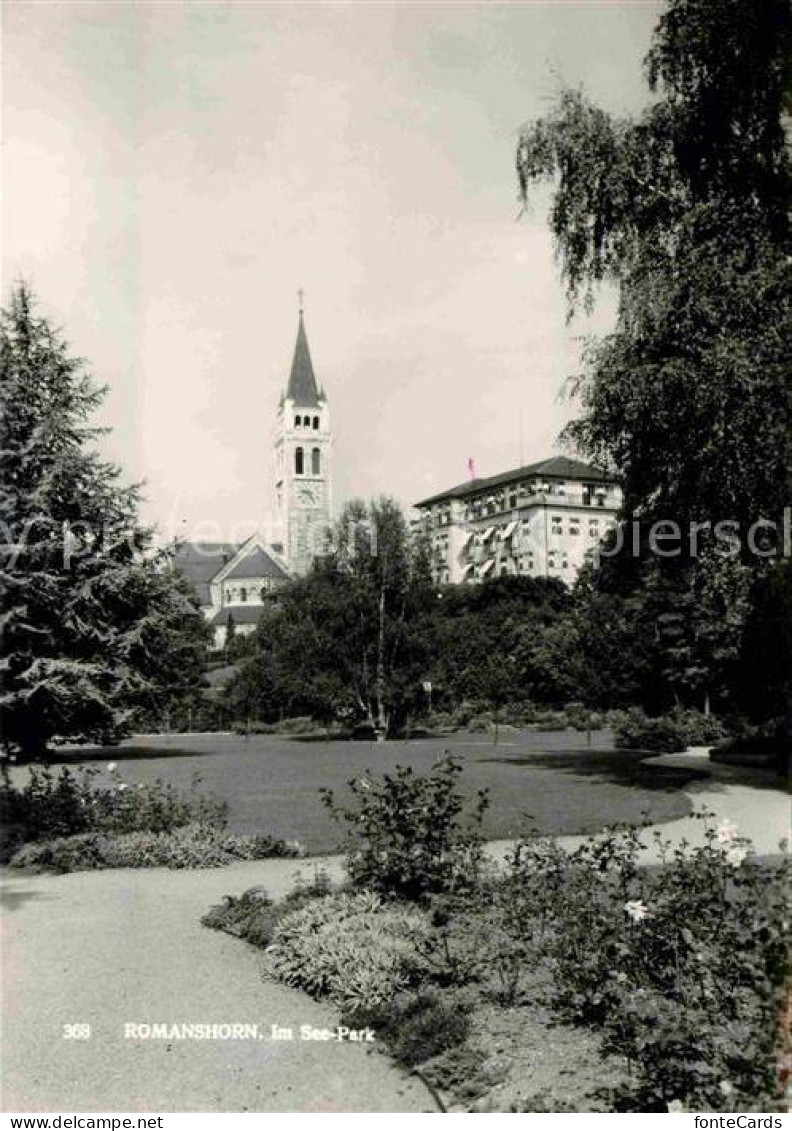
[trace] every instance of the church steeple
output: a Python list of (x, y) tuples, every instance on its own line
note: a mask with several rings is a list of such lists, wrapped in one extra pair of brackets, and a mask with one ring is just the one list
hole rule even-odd
[(288, 386), (279, 406), (275, 445), (275, 486), (285, 557), (292, 571), (298, 575), (305, 574), (314, 558), (326, 552), (326, 533), (331, 521), (331, 459), (332, 439), (329, 404), (324, 391), (318, 386), (313, 368), (304, 322), (303, 297), (300, 291), (299, 324)]
[(286, 398), (292, 400), (296, 406), (311, 408), (318, 407), (322, 398), (317, 384), (314, 372), (304, 324), (304, 315), (301, 302), (299, 317), (299, 325), (289, 381), (286, 393)]

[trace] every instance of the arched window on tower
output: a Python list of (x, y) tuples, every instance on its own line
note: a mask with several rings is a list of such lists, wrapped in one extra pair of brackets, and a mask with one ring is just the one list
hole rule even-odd
[(321, 461), (320, 448), (312, 448), (312, 475), (316, 476), (320, 475)]
[(313, 420), (313, 427), (314, 431), (319, 429), (319, 417), (314, 415)]
[(240, 602), (245, 603), (247, 600), (247, 589), (244, 587), (240, 587)]
[(301, 476), (304, 472), (304, 454), (302, 446), (295, 449), (295, 473)]
[(303, 419), (303, 425), (306, 427), (310, 427), (310, 417), (308, 416), (304, 416)]
[(301, 424), (301, 417), (297, 414), (294, 419), (294, 424), (295, 428), (300, 428)]

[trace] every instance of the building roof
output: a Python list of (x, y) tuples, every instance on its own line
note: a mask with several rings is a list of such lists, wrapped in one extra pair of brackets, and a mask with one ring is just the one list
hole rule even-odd
[(289, 575), (275, 559), (261, 547), (257, 546), (252, 551), (241, 558), (226, 575), (226, 580), (244, 578), (256, 579), (261, 578), (269, 578), (279, 580), (287, 580)]
[(542, 475), (549, 478), (572, 479), (596, 482), (617, 482), (613, 475), (579, 460), (563, 456), (554, 456), (542, 461), (517, 468), (491, 477), (469, 480), (445, 491), (438, 493), (415, 504), (420, 507), (448, 499), (462, 498), (532, 476)]
[(233, 558), (240, 548), (239, 544), (226, 542), (182, 543), (176, 546), (173, 555), (174, 567), (191, 582), (202, 606), (211, 605), (211, 596), (210, 583), (219, 571)]
[(318, 407), (322, 398), (318, 388), (312, 364), (304, 323), (303, 313), (300, 311), (298, 332), (286, 397), (292, 400), (298, 407)]
[(231, 618), (236, 625), (249, 624), (257, 624), (265, 606), (252, 604), (225, 606), (218, 610), (211, 619), (209, 623), (213, 626), (227, 625)]

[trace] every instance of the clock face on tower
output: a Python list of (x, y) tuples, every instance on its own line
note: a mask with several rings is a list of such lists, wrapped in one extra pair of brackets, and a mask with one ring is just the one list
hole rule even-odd
[(321, 505), (322, 497), (321, 486), (317, 484), (301, 484), (297, 490), (297, 500), (300, 505), (308, 507), (313, 507)]

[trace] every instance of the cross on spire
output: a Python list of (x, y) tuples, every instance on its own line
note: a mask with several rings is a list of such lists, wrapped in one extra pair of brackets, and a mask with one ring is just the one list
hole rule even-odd
[(304, 302), (305, 294), (304, 290), (300, 288), (297, 293), (299, 305), (299, 313), (301, 317), (304, 313)]

